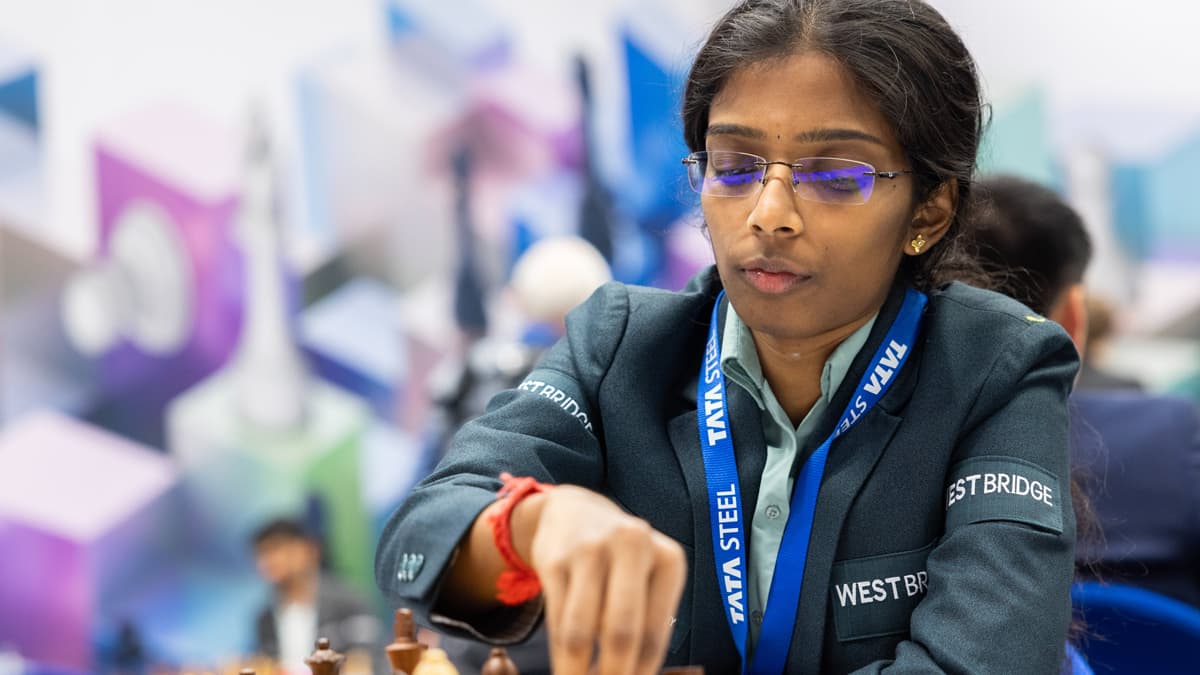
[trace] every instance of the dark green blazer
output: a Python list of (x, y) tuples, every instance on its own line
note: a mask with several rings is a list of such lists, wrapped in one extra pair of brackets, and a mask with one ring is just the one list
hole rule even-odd
[[(805, 575), (787, 667), (788, 673), (873, 672), (890, 666), (898, 672), (1057, 673), (1070, 618), (1074, 523), (1069, 490), (1066, 399), (1078, 364), (1075, 350), (1064, 330), (1004, 296), (955, 283), (932, 294), (910, 359), (879, 403), (832, 447), (824, 474), (806, 568), (800, 571), (781, 559), (775, 572)], [(683, 544), (691, 569), (669, 649), (669, 664), (704, 664), (710, 673), (737, 673), (738, 658), (722, 608), (714, 566), (707, 491), (698, 432), (695, 393), (712, 305), (721, 285), (711, 267), (678, 293), (608, 283), (568, 317), (566, 337), (549, 352), (519, 388), (497, 395), (486, 414), (461, 428), (447, 457), (393, 515), (382, 536), (375, 561), (378, 583), (393, 602), (413, 607), (428, 620), (442, 572), (477, 513), (493, 500), (500, 471), (595, 489)], [(748, 532), (766, 455), (759, 410), (747, 391), (729, 386), (729, 410)], [(801, 450), (794, 472), (833, 427), (899, 308), (904, 289), (895, 287), (827, 412), (822, 427)]]

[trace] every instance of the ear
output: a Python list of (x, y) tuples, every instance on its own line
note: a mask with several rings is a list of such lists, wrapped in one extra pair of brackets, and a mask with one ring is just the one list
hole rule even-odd
[(956, 178), (950, 178), (937, 187), (925, 201), (917, 205), (914, 211), (911, 225), (903, 244), (903, 253), (912, 256), (919, 255), (933, 246), (946, 234), (953, 220), (957, 207), (958, 195)]
[(1088, 321), (1085, 294), (1082, 284), (1077, 283), (1070, 286), (1065, 290), (1049, 310), (1047, 317), (1062, 326), (1074, 342), (1077, 350), (1081, 355), (1085, 352), (1088, 336)]

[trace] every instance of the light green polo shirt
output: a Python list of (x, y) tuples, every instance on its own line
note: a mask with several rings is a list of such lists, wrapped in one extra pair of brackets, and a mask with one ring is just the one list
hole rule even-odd
[(821, 395), (799, 425), (794, 427), (764, 377), (751, 331), (729, 304), (722, 336), (721, 367), (726, 377), (749, 392), (760, 408), (767, 455), (761, 479), (749, 541), (747, 610), (750, 618), (748, 626), (748, 655), (752, 653), (760, 630), (780, 544), (789, 513), (793, 482), (790, 471), (797, 453), (810, 434), (819, 432), (816, 428), (831, 399), (841, 384), (853, 360), (866, 341), (877, 318), (877, 314), (835, 348), (824, 365), (821, 377)]

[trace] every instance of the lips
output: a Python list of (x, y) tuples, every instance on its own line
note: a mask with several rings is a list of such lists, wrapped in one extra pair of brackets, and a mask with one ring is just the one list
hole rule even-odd
[(750, 285), (760, 292), (767, 294), (779, 294), (787, 292), (811, 280), (812, 276), (801, 269), (795, 264), (785, 260), (762, 258), (757, 258), (740, 265), (738, 269)]

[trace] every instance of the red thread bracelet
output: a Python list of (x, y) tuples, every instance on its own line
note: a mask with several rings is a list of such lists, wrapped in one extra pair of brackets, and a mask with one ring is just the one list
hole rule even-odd
[(512, 544), (511, 514), (514, 507), (528, 495), (548, 491), (552, 486), (541, 483), (531, 477), (515, 477), (505, 471), (500, 477), (504, 484), (496, 495), (503, 500), (500, 507), (489, 516), (489, 521), (492, 526), (494, 542), (501, 557), (508, 568), (502, 572), (497, 581), (497, 599), (507, 605), (514, 606), (522, 604), (538, 596), (541, 591), (540, 581), (535, 571), (522, 560)]

